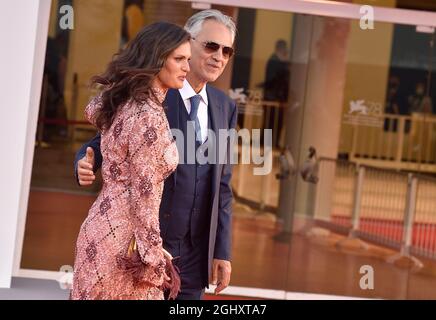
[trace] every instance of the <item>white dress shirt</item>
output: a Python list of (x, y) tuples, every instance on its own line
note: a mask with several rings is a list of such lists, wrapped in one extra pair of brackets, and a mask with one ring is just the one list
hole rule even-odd
[[(208, 102), (206, 88), (206, 84), (198, 94), (201, 98), (199, 105), (197, 116), (200, 124), (201, 130), (201, 139), (203, 144), (206, 141), (208, 132)], [(179, 89), (179, 92), (185, 105), (186, 109), (189, 115), (191, 109), (191, 105), (190, 98), (193, 96), (197, 95), (197, 94), (187, 80), (185, 78), (183, 88)]]

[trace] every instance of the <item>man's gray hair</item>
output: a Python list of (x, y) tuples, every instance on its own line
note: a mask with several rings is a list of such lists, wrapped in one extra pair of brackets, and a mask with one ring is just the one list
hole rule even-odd
[(190, 33), (192, 37), (196, 37), (200, 32), (204, 21), (209, 19), (214, 20), (223, 24), (230, 30), (232, 38), (232, 43), (234, 42), (236, 33), (236, 26), (232, 18), (215, 9), (211, 9), (207, 10), (204, 10), (197, 13), (190, 17), (183, 28)]

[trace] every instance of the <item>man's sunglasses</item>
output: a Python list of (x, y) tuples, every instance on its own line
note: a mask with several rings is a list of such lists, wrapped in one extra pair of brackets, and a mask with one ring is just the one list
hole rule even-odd
[[(214, 42), (210, 41), (205, 41), (207, 42), (200, 42), (204, 47), (207, 51), (211, 52), (215, 52), (222, 48), (222, 53), (225, 58), (230, 58), (234, 54), (234, 50), (232, 47), (224, 46)], [(196, 40), (197, 41), (195, 38), (192, 38), (192, 40)]]

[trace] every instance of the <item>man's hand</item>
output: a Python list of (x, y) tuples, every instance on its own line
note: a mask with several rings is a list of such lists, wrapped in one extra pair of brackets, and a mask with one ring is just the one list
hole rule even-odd
[(212, 274), (212, 279), (211, 284), (218, 286), (215, 289), (215, 294), (218, 294), (228, 286), (230, 281), (231, 269), (231, 265), (230, 261), (217, 259), (213, 259)]
[(77, 169), (79, 184), (82, 186), (87, 186), (92, 185), (95, 179), (95, 176), (93, 170), (94, 165), (95, 161), (94, 152), (92, 148), (88, 147), (86, 151), (86, 155), (80, 160), (78, 162), (78, 169)]

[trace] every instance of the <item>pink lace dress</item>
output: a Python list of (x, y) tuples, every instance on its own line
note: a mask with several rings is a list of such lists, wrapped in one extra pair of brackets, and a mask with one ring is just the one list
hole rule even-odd
[[(163, 188), (163, 180), (176, 169), (178, 162), (178, 156), (176, 144), (172, 137), (166, 116), (162, 106), (164, 96), (163, 92), (157, 92), (160, 104), (149, 100), (144, 105), (130, 101), (120, 108), (110, 129), (101, 133), (101, 150), (103, 157), (102, 169), (103, 187), (81, 227), (76, 246), (73, 285), (70, 299), (163, 299), (163, 282), (167, 276), (165, 272), (166, 264), (162, 249), (159, 224), (159, 209)], [(132, 239), (136, 240), (136, 245), (140, 263), (144, 267), (139, 280), (127, 269), (126, 260)], [(102, 105), (98, 97), (92, 100), (86, 108), (85, 113), (88, 120), (93, 124), (96, 110)]]

